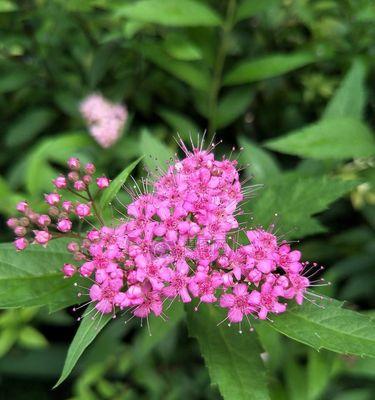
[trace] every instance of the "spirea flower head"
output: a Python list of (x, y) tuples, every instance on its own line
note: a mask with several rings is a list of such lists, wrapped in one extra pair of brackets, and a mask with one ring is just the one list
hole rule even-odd
[(83, 100), (80, 106), (80, 111), (88, 126), (90, 133), (100, 146), (107, 148), (112, 146), (120, 137), (128, 116), (127, 109), (121, 105), (112, 103), (99, 94), (92, 94)]
[[(127, 217), (114, 225), (106, 226), (95, 205), (95, 198), (91, 196), (90, 185), (96, 185), (98, 194), (109, 186), (109, 180), (104, 175), (87, 184), (79, 194), (80, 201), (86, 192), (87, 202), (73, 202), (64, 200), (60, 193), (47, 194), (44, 200), (54, 208), (46, 220), (41, 221), (41, 216), (35, 214), (25, 202), (18, 205), (19, 211), (29, 216), (30, 224), (26, 230), (34, 234), (33, 242), (45, 246), (50, 240), (65, 235), (76, 236), (77, 240), (68, 244), (68, 251), (73, 254), (75, 264), (65, 264), (62, 269), (65, 277), (72, 277), (76, 272), (88, 281), (89, 289), (87, 295), (99, 314), (115, 313), (119, 310), (128, 310), (133, 317), (146, 318), (151, 314), (165, 318), (165, 312), (173, 301), (197, 302), (195, 309), (199, 310), (200, 303), (214, 303), (226, 310), (228, 323), (240, 323), (245, 319), (250, 325), (250, 317), (269, 320), (269, 314), (280, 314), (287, 310), (287, 300), (295, 299), (300, 305), (308, 294), (308, 289), (312, 284), (307, 276), (316, 265), (309, 267), (301, 261), (301, 253), (284, 241), (280, 242), (273, 232), (260, 227), (253, 229), (241, 229), (236, 217), (241, 213), (240, 205), (248, 191), (242, 187), (236, 160), (227, 159), (217, 160), (211, 151), (195, 148), (191, 152), (182, 144), (184, 156), (181, 160), (177, 159), (153, 181), (148, 193), (133, 193), (133, 201), (121, 213)], [(77, 175), (75, 180), (67, 179), (61, 190), (79, 191), (74, 184), (82, 179), (83, 174), (93, 174), (96, 168), (91, 164), (82, 168), (79, 160), (70, 159), (67, 166)], [(97, 218), (98, 227), (87, 232), (83, 237), (73, 232), (73, 221), (79, 219), (84, 220), (92, 215)], [(14, 242), (18, 251), (28, 246), (28, 241), (24, 234)], [(19, 220), (11, 219), (8, 224), (15, 232), (19, 225)], [(65, 176), (59, 176), (59, 181), (64, 182)]]

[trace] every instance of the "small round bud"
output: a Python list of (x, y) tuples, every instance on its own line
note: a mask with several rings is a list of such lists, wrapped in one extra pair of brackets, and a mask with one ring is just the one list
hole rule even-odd
[(21, 237), (26, 235), (27, 231), (25, 227), (21, 226), (16, 226), (18, 227), (15, 227), (14, 231), (15, 235)]
[(16, 207), (17, 211), (22, 212), (20, 213), (25, 213), (28, 209), (28, 203), (26, 201), (22, 201), (18, 203)]
[(82, 191), (86, 189), (86, 186), (83, 180), (78, 180), (74, 182), (74, 188), (78, 191)]
[(108, 187), (110, 183), (109, 179), (107, 177), (103, 176), (96, 179), (96, 181), (97, 185), (99, 189), (104, 189)]
[(57, 229), (63, 233), (68, 232), (71, 230), (72, 226), (72, 222), (68, 219), (61, 219), (57, 224)]
[(79, 181), (79, 174), (77, 172), (73, 171), (71, 172), (69, 172), (68, 175), (68, 179), (73, 182), (77, 181), (78, 179)]
[(60, 176), (56, 178), (53, 180), (52, 181), (54, 185), (57, 189), (61, 189), (66, 188), (67, 184), (67, 182), (65, 176), (61, 175)]
[(9, 218), (6, 223), (7, 223), (7, 226), (12, 229), (16, 228), (18, 226), (19, 222), (17, 218)]
[(78, 252), (79, 251), (79, 247), (78, 243), (74, 242), (69, 242), (67, 246), (67, 250), (72, 253)]
[(62, 209), (68, 213), (71, 212), (72, 208), (72, 202), (70, 201), (63, 201), (62, 204)]
[(84, 175), (82, 179), (83, 181), (86, 185), (90, 184), (92, 180), (92, 176), (90, 175)]
[(46, 203), (52, 206), (58, 204), (60, 202), (61, 198), (61, 196), (57, 193), (52, 193), (48, 194), (45, 194), (45, 199)]
[(72, 170), (79, 170), (80, 166), (80, 162), (78, 158), (72, 157), (67, 162), (69, 168)]
[(74, 259), (77, 261), (81, 261), (86, 259), (86, 256), (81, 252), (78, 252), (74, 253)]
[(76, 271), (76, 268), (71, 264), (65, 263), (62, 269), (63, 274), (64, 272), (65, 277), (70, 277), (74, 275)]
[(46, 245), (48, 242), (52, 237), (52, 236), (48, 231), (40, 230), (33, 230), (33, 232), (35, 236), (34, 241), (35, 239), (35, 242), (41, 245)]
[(44, 214), (39, 216), (37, 221), (39, 225), (44, 227), (49, 225), (51, 222), (51, 220), (49, 216)]
[(25, 217), (23, 217), (19, 219), (19, 223), (21, 226), (25, 226), (26, 227), (30, 225), (30, 221), (29, 218)]
[(91, 212), (90, 206), (89, 204), (85, 204), (81, 203), (82, 204), (78, 204), (75, 209), (76, 214), (79, 218), (83, 218), (89, 216)]
[(59, 214), (59, 209), (57, 207), (53, 206), (51, 207), (50, 207), (48, 212), (50, 216), (57, 217)]
[(87, 163), (85, 166), (85, 171), (86, 173), (91, 175), (94, 174), (96, 169), (94, 164), (92, 163)]
[(22, 237), (23, 238), (19, 238), (14, 241), (14, 245), (17, 251), (21, 251), (25, 249), (29, 244), (29, 243), (26, 239)]

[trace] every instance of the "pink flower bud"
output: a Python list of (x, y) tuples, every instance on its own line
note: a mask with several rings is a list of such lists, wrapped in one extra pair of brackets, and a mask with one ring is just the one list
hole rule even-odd
[(83, 181), (86, 185), (90, 184), (92, 180), (92, 176), (90, 175), (84, 175), (82, 179)]
[(6, 223), (9, 228), (13, 229), (17, 227), (19, 222), (18, 221), (16, 218), (9, 218)]
[(26, 201), (22, 201), (17, 204), (16, 209), (20, 212), (25, 213), (27, 211), (28, 207), (28, 203)]
[(87, 233), (87, 238), (91, 241), (95, 241), (99, 239), (100, 238), (100, 234), (99, 231), (95, 230), (92, 230)]
[(108, 187), (110, 182), (108, 178), (104, 176), (103, 176), (96, 179), (97, 187), (98, 185), (99, 189), (104, 189)]
[(71, 264), (65, 263), (62, 269), (63, 274), (64, 272), (65, 277), (71, 277), (75, 274), (76, 270), (76, 268)]
[(46, 245), (48, 242), (52, 237), (52, 236), (48, 231), (40, 230), (33, 230), (33, 232), (35, 236), (35, 242), (42, 245)]
[(74, 259), (77, 261), (81, 261), (86, 259), (86, 257), (83, 253), (78, 251), (79, 252), (74, 253)]
[(61, 198), (61, 196), (57, 193), (51, 193), (49, 194), (45, 194), (45, 200), (47, 203), (48, 204), (52, 206), (58, 204)]
[(21, 237), (26, 235), (27, 231), (25, 227), (21, 226), (17, 226), (14, 230), (15, 235)]
[(74, 253), (78, 251), (79, 251), (79, 247), (78, 243), (74, 242), (69, 242), (67, 246), (67, 250), (72, 253)]
[(77, 191), (81, 191), (85, 190), (86, 186), (84, 182), (82, 180), (78, 180), (74, 182), (74, 187)]
[(26, 214), (30, 221), (34, 223), (37, 223), (39, 216), (39, 214), (34, 212), (35, 211), (29, 210), (28, 210)]
[(73, 171), (74, 172), (69, 172), (68, 175), (68, 179), (73, 182), (77, 181), (78, 179), (79, 181), (79, 174), (77, 172)]
[(69, 168), (72, 170), (79, 170), (80, 166), (80, 162), (78, 158), (72, 157), (67, 162)]
[(63, 201), (62, 204), (63, 211), (64, 210), (69, 213), (72, 209), (72, 202), (70, 201)]
[(50, 207), (48, 212), (50, 216), (51, 216), (55, 217), (59, 215), (60, 212), (58, 208), (54, 206)]
[(49, 225), (51, 222), (51, 220), (49, 216), (44, 214), (39, 216), (37, 221), (39, 225), (44, 226), (42, 227)]
[(30, 222), (30, 220), (26, 217), (22, 217), (21, 219), (20, 217), (19, 223), (21, 226), (25, 226), (25, 227), (29, 226)]
[(65, 233), (66, 232), (70, 231), (72, 227), (72, 222), (68, 219), (61, 219), (57, 224), (57, 229), (60, 231)]
[(19, 238), (14, 241), (14, 245), (17, 251), (21, 251), (25, 249), (28, 245), (29, 243), (26, 239), (22, 237), (23, 238)]
[(67, 186), (67, 182), (65, 176), (61, 175), (52, 181), (54, 185), (57, 189), (62, 189), (66, 187)]
[(91, 175), (94, 174), (96, 169), (94, 164), (92, 163), (87, 163), (85, 166), (85, 171), (86, 173)]
[(75, 211), (77, 215), (79, 218), (83, 218), (89, 216), (91, 211), (90, 207), (88, 204), (84, 204), (82, 203), (77, 205)]

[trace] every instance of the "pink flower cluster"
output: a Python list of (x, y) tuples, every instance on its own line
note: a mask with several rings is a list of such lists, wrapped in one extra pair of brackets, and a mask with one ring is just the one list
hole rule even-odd
[[(98, 312), (105, 314), (127, 309), (136, 317), (145, 318), (151, 313), (164, 318), (164, 312), (176, 299), (188, 304), (194, 298), (198, 299), (197, 311), (200, 303), (215, 303), (228, 311), (227, 319), (231, 323), (240, 323), (245, 318), (250, 323), (249, 316), (265, 320), (269, 313), (279, 314), (287, 309), (286, 299), (295, 299), (298, 304), (302, 303), (310, 283), (304, 272), (306, 263), (301, 263), (301, 253), (285, 242), (279, 243), (275, 235), (261, 228), (245, 231), (240, 228), (236, 216), (240, 212), (239, 203), (244, 199), (236, 161), (226, 159), (216, 160), (211, 152), (199, 149), (190, 152), (182, 145), (186, 157), (175, 161), (154, 183), (151, 193), (141, 194), (126, 208), (127, 218), (114, 227), (103, 226), (89, 231), (84, 239), (69, 244), (68, 249), (81, 265), (65, 264), (63, 270), (66, 277), (71, 277), (77, 272), (90, 283), (89, 296)], [(54, 208), (61, 198), (51, 198)], [(241, 233), (248, 243), (238, 243)], [(77, 205), (74, 212), (80, 217)]]
[(114, 104), (105, 99), (104, 97), (99, 94), (91, 94), (85, 99), (83, 101), (80, 106), (80, 111), (88, 126), (91, 134), (101, 147), (106, 148), (110, 147), (119, 139), (128, 116), (127, 109), (123, 106), (119, 104)]
[[(70, 158), (68, 161), (69, 172), (65, 175), (60, 175), (52, 182), (55, 187), (55, 191), (44, 195), (45, 202), (49, 206), (45, 214), (35, 212), (26, 201), (19, 202), (16, 209), (22, 214), (22, 218), (12, 218), (8, 219), (7, 224), (14, 232), (17, 238), (14, 242), (17, 251), (23, 250), (28, 246), (30, 242), (46, 246), (51, 239), (69, 235), (73, 237), (78, 235), (72, 232), (73, 220), (75, 218), (84, 219), (92, 214), (92, 210), (93, 198), (90, 191), (90, 184), (92, 183), (95, 170), (94, 164), (88, 163), (81, 169), (80, 161), (76, 158)], [(59, 192), (63, 189), (69, 191), (83, 199), (86, 202), (65, 200)], [(107, 177), (102, 176), (96, 179), (96, 185), (99, 191), (109, 186), (110, 181)]]

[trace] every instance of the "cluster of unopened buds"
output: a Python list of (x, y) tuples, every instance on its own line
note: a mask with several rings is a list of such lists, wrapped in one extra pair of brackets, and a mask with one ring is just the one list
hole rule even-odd
[[(79, 265), (65, 264), (62, 270), (67, 278), (77, 273), (88, 280), (88, 293), (79, 292), (79, 296), (87, 295), (97, 313), (115, 315), (118, 310), (125, 310), (131, 313), (131, 317), (148, 318), (150, 312), (165, 319), (165, 312), (176, 299), (187, 303), (197, 298), (196, 312), (201, 303), (214, 303), (227, 310), (228, 323), (241, 323), (245, 317), (251, 327), (250, 318), (269, 319), (268, 313), (280, 314), (287, 310), (286, 300), (294, 299), (300, 305), (306, 297), (311, 302), (307, 295), (316, 296), (307, 289), (315, 283), (308, 279), (321, 269), (316, 266), (301, 262), (301, 253), (285, 242), (280, 243), (273, 233), (262, 228), (248, 230), (240, 228), (237, 218), (242, 211), (239, 206), (249, 191), (242, 188), (237, 167), (237, 161), (228, 159), (215, 160), (213, 153), (200, 147), (190, 151), (181, 142), (184, 158), (180, 160), (176, 158), (152, 183), (145, 184), (150, 190), (144, 193), (132, 190), (133, 200), (121, 213), (126, 218), (121, 218), (116, 226), (106, 226), (98, 215), (97, 228), (89, 230), (85, 236), (68, 244), (68, 251), (72, 252)], [(10, 219), (9, 224), (19, 237), (16, 241), (16, 249), (21, 250), (27, 246), (25, 232), (31, 224), (38, 226), (38, 230), (33, 230), (35, 243), (45, 245), (55, 235), (49, 232), (50, 225), (62, 236), (71, 230), (72, 223), (70, 215), (80, 218), (96, 215), (94, 202), (88, 186), (94, 171), (92, 164), (87, 164), (82, 173), (78, 159), (71, 159), (68, 164), (71, 171), (67, 176), (58, 177), (54, 182), (56, 189), (65, 189), (70, 185), (77, 194), (86, 193), (87, 203), (74, 203), (63, 201), (59, 193), (46, 194), (46, 201), (51, 207), (48, 215), (39, 215), (30, 210), (26, 203), (20, 203), (18, 208), (25, 216), (20, 219)], [(104, 189), (110, 182), (103, 176), (96, 181), (98, 189)]]
[[(96, 185), (96, 190), (100, 191), (108, 187), (110, 183), (109, 179), (104, 176), (94, 179), (95, 167), (93, 163), (87, 163), (83, 168), (78, 158), (70, 158), (67, 163), (69, 171), (66, 175), (60, 175), (52, 182), (56, 190), (43, 196), (48, 209), (45, 213), (38, 213), (25, 201), (18, 202), (17, 209), (23, 216), (19, 218), (12, 218), (8, 219), (7, 224), (14, 232), (17, 238), (14, 242), (17, 251), (23, 250), (31, 243), (46, 246), (51, 239), (60, 237), (79, 236), (72, 231), (74, 219), (82, 220), (90, 216), (95, 208), (95, 204), (94, 199), (97, 195), (91, 193), (92, 186)], [(64, 190), (76, 196), (81, 200), (77, 201), (65, 200), (61, 192)]]

